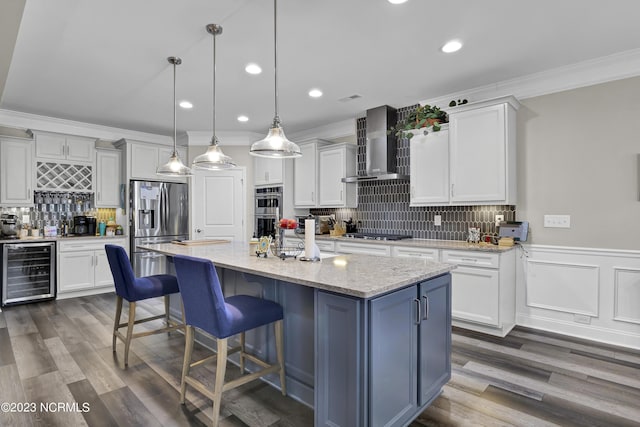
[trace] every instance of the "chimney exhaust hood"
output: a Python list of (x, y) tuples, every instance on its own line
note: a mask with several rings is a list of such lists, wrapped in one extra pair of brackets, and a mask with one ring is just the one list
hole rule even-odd
[(397, 122), (397, 110), (389, 106), (385, 105), (379, 107), (367, 110), (366, 115), (366, 144), (365, 148), (366, 158), (366, 174), (350, 177), (343, 178), (342, 181), (347, 183), (380, 180), (408, 180), (410, 176), (397, 173), (397, 162), (396, 157), (397, 149), (396, 136), (392, 133), (387, 136), (387, 130)]

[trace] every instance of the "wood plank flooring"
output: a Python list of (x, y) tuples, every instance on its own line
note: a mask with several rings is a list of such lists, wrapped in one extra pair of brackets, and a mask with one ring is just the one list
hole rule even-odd
[[(188, 390), (186, 407), (178, 403), (184, 339), (179, 333), (153, 335), (132, 341), (129, 368), (123, 368), (123, 344), (119, 342), (117, 354), (111, 352), (111, 331), (115, 306), (115, 294), (102, 295), (4, 308), (0, 315), (0, 402), (20, 403), (35, 402), (77, 404), (77, 410), (27, 413), (0, 412), (0, 426), (209, 426), (212, 406), (208, 399), (193, 390)], [(452, 379), (434, 404), (412, 423), (410, 427), (431, 426), (640, 426), (640, 352), (523, 328), (517, 328), (504, 339), (458, 329), (453, 333)], [(242, 426), (305, 427), (313, 425), (313, 411), (261, 382), (253, 382), (223, 395), (221, 426)], [(162, 299), (139, 303), (140, 314), (160, 314), (164, 307)], [(210, 385), (214, 383), (214, 365), (197, 368), (194, 374)], [(227, 373), (229, 379), (239, 375), (239, 370), (229, 363)], [(195, 358), (208, 351), (195, 345)], [(157, 327), (158, 322), (135, 327)]]

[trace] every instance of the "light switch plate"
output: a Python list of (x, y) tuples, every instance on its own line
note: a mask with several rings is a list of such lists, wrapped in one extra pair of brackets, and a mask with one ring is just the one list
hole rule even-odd
[(544, 228), (570, 228), (570, 215), (544, 215)]
[(434, 226), (441, 226), (441, 215), (434, 215)]

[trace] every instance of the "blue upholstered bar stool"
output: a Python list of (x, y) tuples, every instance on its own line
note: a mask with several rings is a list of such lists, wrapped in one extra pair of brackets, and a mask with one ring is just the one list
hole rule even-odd
[[(184, 256), (174, 256), (174, 262), (184, 307), (186, 328), (186, 343), (181, 384), (180, 401), (184, 405), (187, 384), (213, 400), (213, 427), (217, 426), (219, 417), (222, 393), (270, 373), (279, 372), (282, 394), (286, 395), (284, 358), (283, 351), (283, 307), (275, 302), (246, 295), (235, 295), (225, 299), (221, 287), (214, 264), (209, 260)], [(244, 344), (244, 332), (270, 323), (274, 323), (276, 344), (277, 364), (272, 365), (252, 355), (245, 353)], [(191, 364), (195, 327), (215, 337), (217, 341), (217, 354)], [(227, 355), (240, 351), (241, 374), (244, 374), (244, 358), (261, 366), (263, 370), (245, 375), (224, 384)], [(190, 368), (217, 358), (215, 384), (213, 394), (205, 385), (189, 375)], [(240, 346), (228, 349), (228, 338), (240, 333)]]
[[(117, 298), (117, 302), (113, 333), (112, 350), (116, 352), (116, 338), (121, 339), (125, 344), (125, 353), (124, 364), (128, 367), (128, 358), (130, 346), (132, 339), (173, 330), (180, 328), (184, 328), (184, 324), (179, 324), (169, 319), (169, 295), (179, 292), (176, 276), (166, 274), (162, 274), (136, 278), (125, 250), (120, 246), (106, 244), (105, 249), (114, 281)], [(165, 308), (165, 314), (135, 320), (136, 302), (142, 300), (164, 296)], [(159, 319), (165, 317), (166, 327), (133, 334), (133, 325)], [(123, 299), (128, 301), (129, 308), (128, 323), (120, 323), (123, 304)], [(119, 329), (127, 326), (126, 336), (122, 334)]]

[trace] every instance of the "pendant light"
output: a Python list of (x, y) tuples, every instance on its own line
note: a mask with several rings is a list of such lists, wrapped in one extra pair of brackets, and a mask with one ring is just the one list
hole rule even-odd
[(293, 142), (289, 141), (286, 137), (282, 128), (280, 119), (278, 115), (278, 89), (277, 66), (277, 0), (274, 0), (274, 58), (275, 114), (272, 124), (265, 139), (253, 143), (250, 150), (251, 155), (262, 157), (277, 158), (290, 158), (301, 157), (301, 152), (299, 146)]
[(174, 119), (173, 126), (174, 130), (173, 143), (173, 151), (167, 163), (157, 168), (156, 173), (157, 175), (171, 177), (176, 177), (191, 176), (192, 174), (190, 168), (184, 165), (179, 157), (177, 150), (177, 140), (176, 119), (177, 115), (176, 108), (176, 66), (181, 64), (182, 60), (177, 57), (168, 57), (167, 59), (169, 63), (173, 65), (173, 101)]
[(196, 169), (211, 170), (218, 170), (232, 168), (236, 166), (230, 157), (224, 154), (220, 148), (218, 139), (216, 135), (216, 83), (215, 79), (216, 71), (216, 36), (222, 34), (222, 26), (217, 24), (210, 24), (206, 26), (207, 32), (213, 36), (213, 86), (212, 119), (212, 125), (213, 133), (211, 142), (206, 152), (196, 157), (191, 165)]

